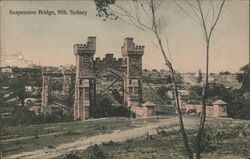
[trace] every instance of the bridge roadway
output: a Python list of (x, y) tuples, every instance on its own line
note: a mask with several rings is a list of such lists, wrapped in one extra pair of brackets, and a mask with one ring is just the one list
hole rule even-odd
[[(66, 69), (68, 70), (42, 70), (42, 74), (46, 75), (55, 76), (70, 75), (75, 76), (76, 74), (76, 70), (70, 70)], [(106, 71), (99, 74), (95, 73), (95, 76), (101, 76), (105, 73), (109, 72), (114, 74), (119, 77), (123, 79), (126, 75), (125, 73), (121, 72), (111, 68), (108, 68)]]
[(76, 74), (77, 73), (73, 70), (65, 70), (67, 71), (59, 70), (44, 70), (46, 71), (42, 70), (42, 74), (44, 75), (53, 76), (54, 77), (55, 76), (59, 76), (68, 75), (75, 76)]

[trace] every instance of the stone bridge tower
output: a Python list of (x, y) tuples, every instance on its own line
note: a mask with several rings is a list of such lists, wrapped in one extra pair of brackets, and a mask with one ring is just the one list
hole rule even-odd
[(79, 119), (84, 120), (90, 118), (91, 112), (95, 104), (96, 89), (95, 86), (94, 65), (94, 56), (96, 49), (96, 37), (88, 37), (87, 42), (86, 44), (75, 44), (73, 48), (74, 49), (74, 53), (76, 57), (76, 78), (75, 91), (74, 112), (74, 119)]
[(66, 72), (64, 72), (63, 79), (64, 77), (63, 87), (63, 91), (64, 95), (69, 96), (72, 89), (71, 85), (72, 81), (72, 79), (71, 74), (70, 74)]
[(50, 85), (51, 79), (50, 74), (46, 73), (43, 73), (42, 77), (43, 77), (42, 89), (41, 96), (42, 94), (41, 103), (41, 113), (44, 115), (50, 114), (51, 112), (50, 101), (51, 103), (50, 91), (51, 93)]
[(124, 43), (124, 44), (121, 48), (122, 55), (125, 62), (126, 68), (125, 72), (124, 85), (124, 101), (125, 105), (129, 106), (137, 106), (141, 104), (142, 102), (142, 57), (144, 53), (144, 46), (139, 46), (134, 44), (133, 39), (134, 38), (125, 38)]

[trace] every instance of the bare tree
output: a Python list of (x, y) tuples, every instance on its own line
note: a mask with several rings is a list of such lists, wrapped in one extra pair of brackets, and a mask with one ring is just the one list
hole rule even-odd
[[(204, 129), (206, 118), (206, 108), (207, 90), (209, 83), (208, 84), (209, 66), (209, 61), (210, 49), (211, 39), (212, 35), (221, 15), (223, 7), (225, 3), (225, 0), (215, 0), (217, 1), (209, 0), (183, 0), (187, 4), (184, 7), (178, 3), (179, 2), (175, 0), (175, 2), (179, 9), (181, 9), (183, 12), (188, 13), (187, 15), (197, 23), (201, 28), (204, 38), (206, 46), (205, 59), (206, 60), (205, 67), (205, 81), (203, 87), (201, 99), (202, 108), (202, 112), (201, 114), (199, 128), (197, 133), (196, 146), (196, 159), (200, 159), (201, 158), (200, 153), (201, 155), (201, 147), (202, 135), (204, 131)], [(188, 11), (187, 8), (191, 9), (191, 11)], [(216, 5), (218, 10), (216, 13)]]
[[(176, 75), (171, 61), (168, 56), (164, 45), (162, 41), (162, 34), (161, 36), (162, 30), (161, 19), (157, 16), (159, 8), (162, 2), (161, 0), (131, 0), (132, 4), (129, 3), (128, 7), (126, 8), (118, 4), (113, 0), (95, 0), (98, 12), (97, 16), (104, 17), (112, 19), (118, 19), (128, 24), (136, 27), (143, 31), (149, 38), (152, 42), (160, 51), (165, 61), (166, 66), (170, 70), (174, 87), (175, 96), (176, 104), (176, 108), (178, 113), (180, 129), (183, 138), (184, 144), (187, 154), (190, 159), (193, 159), (193, 154), (189, 144), (187, 133), (186, 133), (183, 120), (179, 101), (178, 96), (179, 98), (176, 79)], [(148, 36), (153, 35), (153, 40)], [(149, 18), (146, 22), (144, 18)], [(166, 46), (166, 47), (168, 51), (168, 46)]]
[[(170, 55), (168, 43), (167, 40), (165, 45), (163, 44), (162, 35), (162, 22), (158, 14), (159, 8), (163, 0), (131, 0), (129, 4), (126, 8), (115, 1), (117, 0), (95, 0), (98, 12), (97, 16), (104, 17), (116, 20), (118, 19), (128, 24), (136, 27), (143, 31), (149, 38), (152, 42), (160, 51), (165, 61), (166, 66), (170, 70), (174, 87), (175, 96), (180, 128), (182, 135), (187, 155), (190, 159), (194, 159), (193, 153), (190, 147), (187, 134), (185, 130), (178, 97), (178, 92), (176, 79), (176, 75), (171, 61), (168, 55)], [(202, 97), (201, 96), (202, 111), (196, 141), (196, 158), (200, 159), (202, 135), (204, 131), (204, 127), (206, 118), (206, 103), (208, 83), (209, 65), (209, 60), (210, 44), (212, 35), (221, 15), (225, 0), (185, 0), (179, 1), (173, 0), (179, 9), (186, 13), (189, 17), (201, 27), (204, 37), (206, 45), (206, 50), (205, 57), (206, 61), (205, 65), (205, 82), (203, 86)], [(153, 39), (155, 39), (156, 43), (154, 41), (150, 35), (153, 35)], [(123, 2), (119, 0), (120, 4)], [(147, 22), (144, 20), (148, 18)], [(122, 3), (128, 3), (127, 1)]]

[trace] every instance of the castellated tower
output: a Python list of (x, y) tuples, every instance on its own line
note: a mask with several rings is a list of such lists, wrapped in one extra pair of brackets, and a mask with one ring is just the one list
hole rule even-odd
[(121, 48), (121, 50), (123, 58), (126, 62), (126, 66), (124, 84), (124, 90), (125, 92), (124, 97), (124, 101), (125, 105), (129, 106), (137, 106), (141, 105), (142, 101), (142, 57), (144, 53), (144, 46), (139, 45), (135, 45), (133, 42), (133, 38), (125, 38), (124, 43), (124, 44)]
[(73, 46), (75, 57), (76, 55), (76, 78), (75, 91), (74, 112), (74, 119), (79, 119), (84, 120), (90, 118), (92, 109), (95, 105), (96, 88), (95, 87), (94, 65), (94, 56), (96, 49), (96, 37), (88, 37), (87, 42), (86, 44), (76, 44)]

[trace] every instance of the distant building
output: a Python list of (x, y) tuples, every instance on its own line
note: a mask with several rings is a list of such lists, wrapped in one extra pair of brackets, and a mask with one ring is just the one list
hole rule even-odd
[(28, 92), (32, 92), (33, 90), (33, 86), (25, 86), (25, 91)]
[(186, 104), (188, 102), (189, 96), (189, 92), (186, 90), (178, 90), (179, 101), (180, 99), (181, 101), (181, 103)]
[[(226, 88), (230, 88), (237, 89), (241, 88), (241, 84), (237, 79), (237, 75), (235, 74), (218, 74), (210, 73), (208, 78), (208, 82), (211, 83), (215, 83), (224, 85)], [(190, 84), (191, 86), (200, 85), (197, 81), (197, 75), (193, 73), (182, 73), (181, 76), (184, 82)], [(205, 79), (204, 76), (206, 75), (202, 74), (202, 79), (201, 84), (204, 84)]]
[(227, 116), (227, 103), (222, 100), (219, 100), (215, 101), (213, 104), (212, 102), (213, 106), (213, 116), (216, 117), (223, 117)]
[(147, 102), (143, 104), (140, 106), (135, 106), (131, 107), (131, 111), (135, 113), (137, 117), (143, 117), (154, 116), (156, 113), (156, 104), (152, 103), (154, 102), (147, 101)]
[(144, 107), (145, 112), (144, 116), (146, 117), (147, 116), (154, 116), (156, 114), (155, 111), (156, 104), (152, 102), (148, 101), (145, 103), (141, 105)]
[(12, 73), (13, 72), (12, 67), (6, 66), (8, 67), (2, 67), (1, 70), (2, 73)]
[[(179, 102), (183, 104), (180, 105), (183, 105), (187, 103), (188, 103), (189, 97), (189, 91), (182, 89), (180, 90), (178, 90), (178, 94)], [(175, 98), (175, 91), (173, 90), (169, 90), (171, 91), (167, 91), (166, 95), (171, 99), (174, 100)]]
[[(206, 116), (215, 117), (227, 117), (227, 103), (222, 100), (218, 99), (220, 100), (218, 100), (211, 104), (213, 105), (206, 106)], [(193, 113), (198, 114), (202, 112), (202, 105), (196, 104), (181, 104), (181, 108), (182, 112), (183, 112), (187, 114)]]
[(26, 85), (25, 87), (25, 91), (28, 93), (33, 93), (31, 92), (37, 91), (41, 88), (29, 85)]
[(227, 89), (228, 88), (232, 87), (233, 89), (237, 89), (241, 88), (241, 84), (237, 79), (237, 75), (235, 74), (213, 74), (209, 76), (209, 82), (211, 83), (213, 82), (224, 85)]

